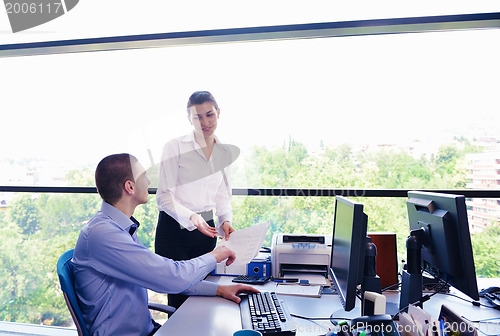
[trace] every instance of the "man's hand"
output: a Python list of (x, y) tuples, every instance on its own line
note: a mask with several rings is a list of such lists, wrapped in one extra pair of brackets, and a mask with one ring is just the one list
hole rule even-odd
[[(224, 233), (224, 237), (226, 241), (229, 239), (229, 235), (236, 230), (234, 229), (229, 221), (225, 221), (222, 225), (221, 227), (222, 227)], [(222, 238), (221, 236), (220, 238)]]
[(241, 298), (237, 295), (244, 293), (258, 293), (260, 292), (256, 289), (250, 286), (241, 284), (237, 284), (233, 285), (219, 285), (217, 291), (217, 296), (220, 296), (232, 301), (239, 303), (241, 302)]
[(203, 217), (197, 214), (190, 215), (190, 219), (194, 226), (202, 233), (212, 238), (216, 237), (217, 236), (217, 232), (216, 228), (209, 226), (203, 218)]
[(218, 246), (212, 251), (208, 253), (214, 256), (217, 262), (218, 263), (226, 259), (227, 259), (226, 264), (227, 266), (231, 265), (234, 261), (236, 257), (235, 253), (231, 250), (225, 246)]

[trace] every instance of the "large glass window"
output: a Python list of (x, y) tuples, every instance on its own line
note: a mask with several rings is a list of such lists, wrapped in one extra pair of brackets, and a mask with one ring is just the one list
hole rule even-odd
[[(0, 185), (73, 186), (92, 186), (94, 168), (99, 160), (110, 153), (127, 152), (135, 154), (146, 167), (152, 168), (159, 163), (162, 148), (167, 139), (190, 132), (185, 107), (188, 96), (195, 90), (210, 90), (222, 107), (217, 135), (221, 140), (239, 147), (242, 151), (233, 168), (233, 188), (345, 188), (378, 189), (382, 188), (455, 189), (475, 186), (472, 163), (484, 159), (473, 155), (495, 151), (500, 125), (497, 97), (497, 80), (500, 76), (500, 50), (495, 42), (500, 39), (500, 30), (463, 31), (238, 43), (10, 58), (0, 61), (2, 102), (0, 168)], [(58, 256), (65, 250), (73, 247), (80, 228), (99, 206), (98, 195), (21, 194), (0, 193), (0, 242), (2, 254), (1, 286), (2, 320), (65, 325), (70, 319), (58, 290), (54, 266)], [(331, 233), (333, 197), (302, 197), (234, 196), (235, 227), (239, 228), (269, 220), (272, 225), (266, 241), (276, 232)], [(404, 199), (370, 198), (359, 195), (369, 217), (369, 231), (396, 231), (401, 255), (408, 229)], [(498, 236), (498, 215), (489, 219), (473, 237), (478, 276), (499, 277), (495, 240)], [(157, 211), (152, 199), (149, 204), (136, 211), (141, 223), (141, 241), (152, 248)], [(493, 158), (493, 171), (497, 171), (498, 156)]]
[[(234, 187), (382, 187), (411, 188), (422, 184), (415, 177), (423, 176), (431, 184), (425, 187), (452, 188), (465, 186), (464, 177), (459, 182), (452, 176), (457, 160), (465, 170), (464, 153), (485, 150), (494, 145), (500, 126), (496, 95), (496, 79), (500, 74), (498, 62), (500, 50), (492, 41), (499, 40), (500, 30), (464, 31), (225, 44), (9, 58), (3, 59), (0, 65), (3, 108), (1, 142), (0, 164), (10, 173), (0, 176), (0, 184), (29, 185), (62, 185), (61, 177), (73, 168), (93, 168), (103, 156), (116, 152), (130, 152), (138, 156), (145, 166), (158, 164), (164, 143), (170, 138), (189, 132), (191, 127), (186, 117), (185, 104), (191, 92), (202, 89), (212, 91), (222, 109), (217, 134), (224, 141), (242, 149), (234, 179)], [(265, 179), (260, 172), (263, 163), (270, 160), (277, 162), (287, 157), (301, 166), (321, 167), (323, 175), (350, 169), (363, 178), (346, 180), (315, 174), (301, 179), (300, 172), (286, 178)], [(391, 176), (403, 158), (408, 176)], [(391, 177), (392, 185), (379, 184), (384, 175)], [(447, 178), (436, 179), (436, 174), (450, 173)], [(336, 164), (332, 156), (343, 156)], [(264, 153), (281, 148), (282, 152)], [(383, 159), (386, 167), (379, 166)]]
[[(0, 293), (1, 312), (0, 321), (7, 321), (72, 327), (73, 323), (61, 293), (55, 267), (58, 257), (65, 251), (74, 247), (81, 227), (99, 208), (100, 200), (97, 195), (31, 194), (14, 194), (7, 214), (0, 213), (0, 243), (1, 253), (0, 284), (3, 289)], [(271, 224), (264, 242), (264, 246), (271, 246), (271, 239), (274, 233), (307, 233), (332, 234), (335, 198), (331, 197), (234, 196), (232, 202), (235, 215), (234, 222), (237, 229), (267, 221)], [(397, 234), (398, 262), (406, 258), (405, 239), (409, 232), (404, 198), (373, 198), (361, 197), (356, 199), (363, 203), (369, 219), (368, 226), (369, 231), (393, 232)], [(477, 276), (484, 277), (498, 277), (498, 259), (496, 254), (499, 233), (497, 224), (472, 235)], [(142, 224), (138, 233), (142, 243), (153, 249), (155, 228), (158, 214), (153, 195), (148, 204), (138, 207), (134, 215)], [(166, 296), (151, 292), (151, 300), (159, 302), (166, 300)], [(156, 319), (160, 320), (165, 319), (165, 315), (159, 315)]]

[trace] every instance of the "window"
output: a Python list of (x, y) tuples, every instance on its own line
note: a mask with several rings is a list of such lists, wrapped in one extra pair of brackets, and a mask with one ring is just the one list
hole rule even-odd
[[(500, 51), (494, 42), (500, 39), (499, 29), (252, 42), (10, 58), (0, 61), (2, 102), (3, 106), (2, 124), (9, 125), (0, 134), (0, 164), (2, 171), (0, 185), (76, 186), (93, 185), (92, 173), (98, 161), (109, 153), (128, 152), (135, 154), (146, 167), (158, 165), (163, 144), (170, 138), (190, 131), (185, 109), (186, 100), (193, 90), (207, 89), (213, 92), (221, 108), (218, 137), (237, 146), (242, 150), (233, 170), (233, 188), (466, 188), (465, 153), (481, 151), (484, 147), (479, 138), (500, 134), (500, 116), (497, 112), (496, 84), (500, 74)], [(57, 281), (52, 268), (60, 252), (74, 245), (79, 229), (100, 204), (97, 195), (19, 194), (0, 194), (9, 206), (4, 216), (0, 213), (0, 240), (3, 251), (9, 251), (9, 267), (4, 268), (0, 277), (10, 291), (3, 291), (0, 302), (5, 302), (2, 319), (35, 323), (53, 319), (63, 325), (70, 316), (58, 316), (65, 310), (56, 287)], [(234, 196), (233, 201), (238, 225), (244, 226), (264, 220), (273, 221), (273, 231), (329, 233), (332, 198), (308, 197), (258, 197)], [(369, 216), (369, 230), (389, 230), (399, 233), (401, 250), (408, 229), (404, 199), (361, 198)], [(10, 271), (41, 246), (50, 246), (45, 254), (36, 254), (37, 273), (26, 265), (20, 274), (34, 274), (33, 285), (41, 278), (40, 286), (16, 287), (19, 283)], [(144, 243), (149, 247), (154, 236), (156, 209), (152, 201), (138, 211)], [(498, 277), (490, 265), (481, 258), (476, 267), (480, 275)], [(490, 238), (486, 234), (474, 236), (476, 246), (486, 244)], [(44, 306), (36, 299), (44, 297), (57, 304)]]
[[(2, 184), (61, 185), (59, 177), (73, 167), (93, 168), (100, 158), (110, 153), (127, 151), (136, 154), (145, 165), (158, 164), (162, 147), (166, 140), (189, 131), (190, 126), (185, 116), (185, 104), (190, 92), (199, 89), (211, 89), (223, 109), (217, 134), (222, 139), (241, 148), (239, 163), (243, 164), (252, 147), (282, 148), (294, 143), (301, 143), (312, 156), (306, 162), (315, 161), (326, 150), (346, 144), (350, 159), (359, 153), (365, 153), (366, 162), (352, 162), (362, 168), (363, 163), (370, 167), (370, 153), (379, 151), (396, 152), (412, 148), (412, 157), (422, 164), (439, 154), (440, 146), (449, 144), (454, 152), (443, 152), (440, 164), (443, 170), (454, 153), (470, 145), (482, 146), (473, 140), (482, 134), (499, 135), (500, 116), (495, 112), (495, 80), (500, 74), (497, 61), (500, 51), (490, 42), (499, 39), (500, 30), (467, 31), (225, 44), (11, 58), (4, 59), (0, 65), (4, 80), (0, 85), (4, 99), (4, 123), (10, 125), (0, 136), (1, 145), (0, 164), (14, 164), (13, 173), (0, 177)], [(273, 181), (247, 181), (258, 167), (246, 163), (235, 177), (237, 187), (274, 187)], [(329, 181), (316, 181), (314, 187), (344, 187)], [(295, 181), (287, 186), (302, 187), (312, 184)], [(398, 187), (413, 187), (409, 181), (401, 181)], [(26, 158), (37, 159), (26, 164)]]

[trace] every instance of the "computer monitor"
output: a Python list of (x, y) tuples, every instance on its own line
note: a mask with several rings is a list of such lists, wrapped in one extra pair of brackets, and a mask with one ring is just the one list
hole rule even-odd
[(366, 245), (367, 239), (367, 217), (363, 211), (363, 205), (338, 195), (336, 199), (332, 243), (332, 249), (330, 267), (330, 275), (334, 286), (337, 292), (345, 311), (351, 311), (355, 306), (357, 286), (361, 283), (363, 277)]
[(407, 203), (410, 229), (410, 235), (407, 241), (407, 269), (403, 271), (400, 305), (401, 310), (411, 303), (419, 302), (422, 297), (422, 270), (454, 287), (475, 300), (479, 300), (474, 261), (464, 196), (460, 195), (414, 191), (409, 191)]

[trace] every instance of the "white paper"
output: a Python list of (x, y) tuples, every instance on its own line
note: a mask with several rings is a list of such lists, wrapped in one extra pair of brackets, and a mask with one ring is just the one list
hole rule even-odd
[(310, 285), (315, 285), (328, 286), (329, 284), (324, 276), (320, 274), (311, 273), (295, 272), (289, 272), (285, 274), (284, 274), (283, 278), (297, 278), (300, 280), (308, 280)]
[(319, 297), (321, 296), (322, 286), (304, 286), (296, 284), (283, 284), (279, 283), (276, 287), (275, 292), (279, 294), (290, 295), (300, 296)]
[(269, 226), (269, 221), (264, 223), (260, 224), (232, 232), (227, 241), (223, 239), (219, 244), (221, 246), (225, 246), (235, 252), (236, 258), (232, 265), (237, 265), (246, 264), (252, 261), (253, 259), (258, 253), (261, 247)]
[(404, 336), (419, 336), (417, 332), (417, 327), (415, 323), (412, 320), (409, 314), (402, 312), (399, 316), (399, 324), (401, 327), (401, 335)]
[(421, 308), (417, 306), (410, 304), (408, 308), (408, 314), (413, 321), (416, 325), (417, 327), (417, 331), (419, 334), (421, 336), (427, 335), (427, 330), (428, 330), (430, 326), (429, 321), (433, 320), (432, 319), (432, 316)]

